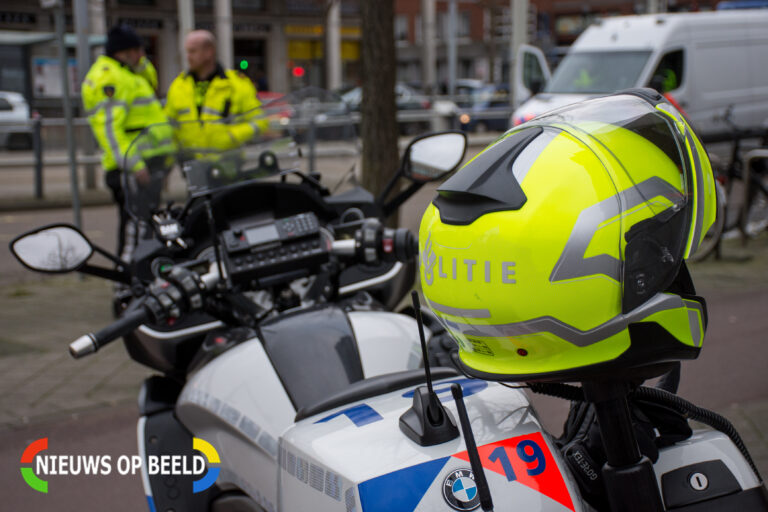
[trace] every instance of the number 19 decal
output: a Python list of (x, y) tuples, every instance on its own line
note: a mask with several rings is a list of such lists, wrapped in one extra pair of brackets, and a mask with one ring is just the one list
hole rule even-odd
[[(540, 432), (534, 432), (479, 446), (478, 451), (482, 465), (488, 476), (495, 474), (514, 485), (524, 485), (560, 503), (570, 510), (574, 510), (573, 502), (559, 468), (544, 438)], [(467, 453), (463, 452), (454, 456), (467, 462), (469, 459)], [(489, 483), (493, 486), (493, 480), (489, 477)]]
[[(541, 448), (535, 441), (529, 440), (523, 440), (517, 446), (515, 451), (517, 457), (529, 466), (526, 471), (529, 476), (535, 476), (539, 475), (545, 471), (547, 465), (545, 456)], [(507, 447), (503, 446), (498, 446), (489, 454), (488, 458), (490, 462), (500, 461), (508, 482), (514, 481), (518, 478), (515, 473), (507, 451)], [(534, 464), (535, 463), (534, 467), (529, 467)]]

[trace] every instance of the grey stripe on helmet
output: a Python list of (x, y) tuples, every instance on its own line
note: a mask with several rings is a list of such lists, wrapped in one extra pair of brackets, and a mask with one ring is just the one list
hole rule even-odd
[(702, 338), (701, 326), (701, 322), (703, 322), (704, 316), (703, 308), (702, 304), (697, 301), (688, 300), (684, 300), (684, 304), (688, 309), (688, 315), (692, 339), (696, 347), (700, 347)]
[(582, 211), (576, 221), (563, 251), (550, 276), (550, 282), (602, 274), (619, 281), (621, 280), (622, 264), (620, 260), (607, 254), (599, 254), (585, 259), (584, 255), (600, 224), (657, 196), (663, 196), (677, 204), (682, 198), (682, 194), (670, 184), (658, 177), (654, 176), (633, 187), (624, 190)]
[(547, 146), (560, 132), (550, 129), (546, 129), (531, 141), (515, 159), (512, 166), (512, 171), (517, 182), (521, 184), (535, 162)]
[(429, 299), (428, 303), (431, 309), (432, 309), (445, 314), (455, 316), (459, 316), (465, 318), (490, 318), (491, 315), (489, 309), (472, 309), (458, 308), (437, 303)]
[[(691, 134), (687, 132), (686, 139), (690, 147), (696, 174), (696, 217), (694, 227), (693, 242), (691, 246), (691, 254), (695, 251), (699, 244), (704, 220), (704, 204), (705, 200), (703, 190), (702, 192), (703, 182), (702, 166), (696, 146)], [(693, 191), (688, 192), (693, 194)]]
[(584, 331), (550, 316), (539, 317), (526, 321), (494, 325), (474, 325), (462, 324), (443, 319), (448, 326), (467, 336), (489, 337), (493, 338), (519, 336), (545, 332), (553, 334), (566, 341), (578, 347), (586, 347), (603, 340), (622, 331), (631, 323), (639, 321), (654, 313), (683, 307), (682, 299), (679, 295), (665, 294), (657, 294), (644, 304), (626, 315), (622, 314), (615, 316), (606, 322), (588, 330)]

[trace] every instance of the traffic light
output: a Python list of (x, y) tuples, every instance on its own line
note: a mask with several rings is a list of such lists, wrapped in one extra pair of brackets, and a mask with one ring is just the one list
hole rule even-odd
[(292, 69), (292, 73), (294, 77), (299, 78), (303, 77), (305, 74), (305, 69), (301, 66), (294, 66)]
[(243, 71), (247, 70), (249, 66), (249, 64), (247, 60), (246, 59), (242, 59), (239, 64), (240, 69)]

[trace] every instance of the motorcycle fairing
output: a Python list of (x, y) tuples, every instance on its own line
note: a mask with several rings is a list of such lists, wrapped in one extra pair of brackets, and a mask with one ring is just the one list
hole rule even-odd
[[(446, 480), (459, 469), (471, 471), (462, 437), (437, 446), (421, 447), (409, 440), (398, 428), (399, 417), (411, 404), (415, 385), (404, 389), (339, 407), (302, 420), (285, 432), (281, 441), (280, 504), (282, 510), (302, 510), (312, 503), (317, 503), (316, 510), (360, 510), (364, 512), (384, 510), (449, 510), (450, 506), (443, 493)], [(462, 385), (469, 414), (475, 428), (474, 432), (494, 499), (498, 503), (515, 503), (521, 510), (548, 512), (582, 511), (581, 501), (571, 483), (563, 478), (563, 461), (536, 419), (524, 394), (496, 384), (459, 377), (436, 382), (434, 388), (444, 405), (456, 416), (455, 406), (450, 393), (450, 384), (454, 382)], [(305, 478), (300, 467), (305, 467), (319, 475), (342, 475), (341, 490), (333, 495), (309, 484), (311, 478)], [(526, 458), (533, 460), (533, 442), (543, 463), (529, 464), (517, 456), (519, 446)], [(538, 464), (542, 471), (536, 474)]]
[[(492, 496), (497, 503), (514, 503), (521, 510), (575, 511), (574, 505), (562, 475), (541, 432), (535, 431), (478, 447), (481, 462), (492, 490)], [(477, 497), (477, 491), (473, 484), (457, 490), (451, 484), (451, 474), (464, 469), (471, 469), (467, 452), (465, 451), (453, 455), (406, 468), (363, 482), (358, 487), (363, 512), (383, 512), (389, 510), (408, 512), (418, 510), (424, 500), (423, 508), (428, 508), (428, 503), (436, 503), (434, 495), (443, 493), (444, 497), (457, 494), (470, 503)], [(536, 465), (527, 465), (519, 454), (532, 455), (537, 450)], [(536, 494), (544, 495), (558, 505), (543, 499)]]

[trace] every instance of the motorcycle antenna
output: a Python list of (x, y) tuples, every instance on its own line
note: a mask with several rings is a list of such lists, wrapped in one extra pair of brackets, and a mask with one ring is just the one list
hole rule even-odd
[(420, 304), (417, 291), (412, 291), (412, 298), (414, 310), (419, 332), (426, 379), (426, 387), (418, 387), (414, 392), (412, 407), (402, 414), (399, 421), (400, 430), (411, 440), (422, 446), (430, 446), (444, 443), (459, 436), (458, 428), (451, 414), (441, 403), (433, 389), (431, 372), (428, 357)]
[(454, 383), (451, 386), (451, 391), (455, 401), (468, 455), (482, 510), (486, 512), (493, 512), (493, 504), (488, 483), (480, 460), (479, 454), (463, 399), (463, 392), (460, 384)]

